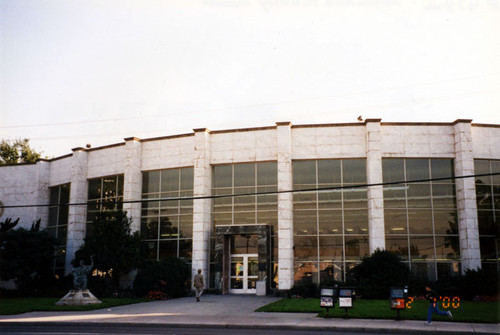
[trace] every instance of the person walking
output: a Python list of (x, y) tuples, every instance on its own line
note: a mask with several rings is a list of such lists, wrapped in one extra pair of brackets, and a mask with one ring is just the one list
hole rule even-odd
[(425, 298), (430, 302), (427, 315), (427, 321), (424, 323), (427, 325), (431, 325), (432, 323), (432, 315), (435, 313), (439, 315), (447, 315), (450, 319), (453, 317), (451, 311), (443, 311), (439, 310), (438, 305), (437, 307), (438, 299), (437, 293), (428, 286), (425, 287), (426, 291)]
[(200, 297), (203, 291), (204, 285), (204, 280), (201, 269), (198, 269), (198, 273), (195, 275), (194, 280), (193, 286), (194, 286), (196, 297), (196, 302), (198, 302), (200, 301)]

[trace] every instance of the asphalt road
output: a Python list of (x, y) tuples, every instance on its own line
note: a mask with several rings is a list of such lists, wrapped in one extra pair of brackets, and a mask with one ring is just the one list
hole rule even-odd
[[(353, 335), (358, 333), (352, 333), (325, 331), (312, 331), (296, 329), (259, 329), (237, 328), (196, 328), (172, 327), (161, 325), (135, 325), (111, 324), (103, 326), (102, 325), (82, 324), (67, 325), (63, 324), (46, 324), (42, 325), (30, 324), (18, 324), (16, 325), (0, 325), (0, 333), (3, 335), (51, 335), (55, 334), (76, 335), (89, 335), (98, 334), (121, 335), (125, 334), (172, 335), (231, 335), (235, 334), (242, 335), (261, 335), (265, 334), (282, 335), (314, 335), (337, 334)], [(363, 333), (367, 335), (371, 334)]]

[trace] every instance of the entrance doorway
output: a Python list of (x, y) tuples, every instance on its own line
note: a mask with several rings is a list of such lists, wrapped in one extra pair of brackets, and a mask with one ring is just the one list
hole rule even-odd
[(270, 246), (271, 226), (263, 224), (256, 224), (254, 225), (221, 225), (215, 226), (215, 235), (214, 258), (215, 282), (219, 284), (223, 294), (232, 293), (239, 293), (256, 294), (257, 281), (264, 281), (267, 289), (269, 286), (269, 277), (268, 272), (270, 268)]
[(230, 256), (230, 293), (245, 294), (256, 294), (256, 283), (258, 279), (258, 254), (235, 254)]

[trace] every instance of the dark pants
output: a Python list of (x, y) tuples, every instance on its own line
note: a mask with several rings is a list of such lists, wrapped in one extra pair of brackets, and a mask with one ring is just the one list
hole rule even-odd
[(438, 308), (437, 303), (430, 303), (428, 310), (427, 319), (428, 322), (431, 322), (433, 313), (435, 313), (439, 315), (447, 315), (447, 312), (443, 311), (440, 311)]

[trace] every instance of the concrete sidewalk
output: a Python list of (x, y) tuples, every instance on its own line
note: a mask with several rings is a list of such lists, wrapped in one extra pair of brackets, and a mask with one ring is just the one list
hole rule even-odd
[(247, 328), (328, 330), (342, 332), (355, 332), (421, 334), (500, 334), (500, 324), (487, 324), (448, 322), (433, 322), (431, 326), (426, 326), (423, 321), (370, 320), (364, 319), (329, 319), (319, 318), (313, 313), (263, 313), (253, 312), (257, 308), (275, 301), (280, 298), (233, 295), (203, 295), (200, 303), (196, 303), (192, 297), (163, 301), (156, 301), (84, 312), (33, 312), (10, 316), (0, 316), (0, 326), (13, 323), (26, 322), (43, 324), (56, 322), (61, 323), (121, 324), (148, 325), (156, 324), (161, 325), (199, 327), (236, 327)]

